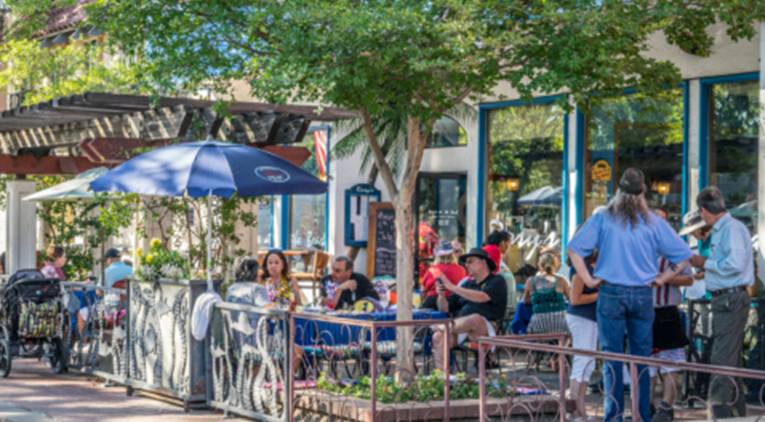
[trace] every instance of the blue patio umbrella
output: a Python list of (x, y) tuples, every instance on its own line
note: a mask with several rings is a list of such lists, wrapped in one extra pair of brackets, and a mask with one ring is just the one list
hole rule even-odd
[[(173, 196), (208, 197), (208, 206), (211, 210), (211, 199), (213, 195), (226, 198), (230, 197), (236, 192), (243, 197), (266, 195), (299, 194), (321, 194), (327, 192), (327, 184), (299, 167), (276, 155), (240, 144), (217, 142), (209, 138), (205, 141), (179, 144), (158, 149), (138, 156), (124, 163), (91, 182), (92, 189), (97, 192), (114, 191), (146, 195)], [(211, 217), (208, 215), (208, 260), (211, 255)], [(208, 289), (212, 289), (211, 271), (208, 271)]]

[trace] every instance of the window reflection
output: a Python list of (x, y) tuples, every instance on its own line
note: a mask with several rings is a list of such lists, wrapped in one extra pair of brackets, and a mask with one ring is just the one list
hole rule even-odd
[(684, 111), (682, 89), (667, 90), (660, 98), (648, 98), (638, 93), (607, 100), (585, 117), (584, 189), (584, 214), (585, 220), (598, 206), (606, 205), (618, 189), (617, 182), (627, 168), (634, 167), (643, 171), (647, 187), (646, 198), (649, 207), (663, 207), (668, 215), (668, 220), (673, 227), (680, 230), (682, 221), (683, 124)]
[[(290, 195), (289, 200), (289, 227), (288, 250), (306, 250), (311, 251), (326, 250), (325, 238), (326, 200), (326, 195)], [(293, 145), (306, 147), (312, 154), (302, 166), (303, 169), (325, 181), (326, 177), (326, 131), (316, 131), (306, 135), (302, 141)], [(292, 264), (293, 271), (305, 271), (309, 261), (307, 254), (294, 257)]]
[(271, 231), (271, 205), (268, 203), (258, 203), (258, 244), (259, 248), (267, 248), (272, 246)]
[(757, 214), (758, 130), (759, 106), (757, 81), (748, 81), (713, 85), (708, 87), (708, 110), (709, 184), (717, 186), (725, 196), (727, 206), (731, 215), (745, 223), (752, 233), (756, 233)]
[[(542, 240), (552, 233), (556, 240), (561, 232), (561, 224), (564, 115), (562, 109), (553, 103), (528, 105), (490, 111), (488, 115), (488, 126), (489, 140), (487, 149), (488, 191), (486, 196), (487, 224), (485, 236), (492, 230), (503, 228), (517, 239), (522, 235), (526, 239), (532, 239), (538, 236)], [(515, 243), (504, 258), (510, 270), (517, 274), (524, 266), (528, 266), (525, 271), (535, 272), (535, 246)]]

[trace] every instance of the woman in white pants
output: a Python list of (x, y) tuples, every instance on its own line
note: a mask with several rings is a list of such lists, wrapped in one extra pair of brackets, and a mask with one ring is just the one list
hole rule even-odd
[[(571, 267), (571, 282), (570, 301), (567, 308), (566, 319), (572, 339), (574, 349), (593, 350), (597, 349), (598, 334), (597, 315), (596, 307), (599, 289), (587, 287), (572, 265)], [(596, 367), (594, 358), (575, 355), (573, 361), (570, 380), (570, 388), (572, 397), (576, 404), (576, 409), (572, 414), (572, 420), (584, 421), (588, 419), (585, 402), (586, 391), (591, 375)], [(597, 250), (584, 260), (588, 270), (592, 275), (597, 257)]]

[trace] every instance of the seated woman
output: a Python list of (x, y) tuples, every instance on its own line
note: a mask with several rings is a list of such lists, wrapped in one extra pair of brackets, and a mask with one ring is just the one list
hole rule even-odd
[[(465, 268), (459, 265), (454, 254), (454, 248), (451, 241), (447, 241), (440, 244), (435, 250), (435, 264), (428, 269), (424, 276), (422, 281), (423, 293), (426, 297), (423, 303), (422, 308), (437, 310), (437, 302), (438, 294), (436, 290), (437, 277), (443, 274), (446, 281), (456, 286), (468, 275)], [(449, 296), (452, 292), (447, 290), (446, 296)]]
[(295, 301), (298, 306), (302, 305), (297, 279), (290, 274), (290, 268), (284, 254), (279, 250), (270, 250), (265, 256), (263, 261), (265, 266), (263, 270), (263, 283), (267, 289), (270, 301), (282, 309), (288, 309), (291, 301)]
[[(67, 261), (66, 251), (63, 247), (55, 245), (50, 245), (46, 252), (46, 262), (40, 270), (45, 277), (58, 279), (61, 281), (67, 281), (64, 273), (62, 267), (66, 265)], [(86, 321), (85, 315), (88, 304), (92, 304), (96, 301), (95, 292), (88, 292), (80, 290), (76, 290), (72, 293), (80, 300), (80, 311), (76, 314), (71, 316), (70, 329), (72, 329), (76, 326), (81, 339), (85, 327)]]
[[(261, 278), (259, 274), (259, 265), (257, 259), (253, 259), (249, 257), (243, 257), (238, 259), (236, 266), (235, 275), (236, 282), (227, 290), (225, 300), (227, 302), (271, 309), (278, 309), (269, 296), (269, 291), (267, 287), (261, 284)], [(299, 367), (303, 353), (303, 349), (295, 345), (293, 362), (295, 370)], [(257, 327), (260, 316), (253, 313), (248, 313), (249, 319), (251, 327)], [(253, 334), (242, 342), (254, 345), (255, 334)]]
[(524, 293), (524, 302), (532, 304), (533, 313), (529, 323), (528, 334), (565, 333), (569, 332), (566, 322), (566, 303), (570, 295), (569, 285), (566, 278), (556, 275), (559, 263), (556, 254), (552, 251), (547, 250), (539, 254), (538, 263), (539, 274), (526, 282)]

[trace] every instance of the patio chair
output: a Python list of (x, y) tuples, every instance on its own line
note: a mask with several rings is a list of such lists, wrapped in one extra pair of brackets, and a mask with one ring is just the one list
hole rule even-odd
[(324, 277), (326, 269), (330, 261), (330, 255), (326, 252), (318, 251), (313, 254), (310, 265), (307, 272), (299, 273), (294, 274), (300, 284), (301, 281), (310, 281), (311, 285), (310, 286), (313, 298), (317, 298), (317, 290), (322, 278)]

